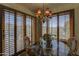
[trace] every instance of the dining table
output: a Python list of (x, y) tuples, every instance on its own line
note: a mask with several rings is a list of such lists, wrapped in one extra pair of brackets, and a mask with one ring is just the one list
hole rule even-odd
[[(53, 55), (57, 56), (55, 55), (63, 56), (67, 56), (70, 50), (69, 46), (63, 42), (61, 41), (58, 42), (57, 40), (52, 40), (52, 49), (53, 53), (52, 51)], [(58, 47), (58, 51), (57, 49)]]
[[(46, 46), (46, 42), (42, 37), (40, 43), (41, 44), (34, 44), (29, 48), (31, 49), (27, 51), (29, 51), (31, 55), (42, 56), (67, 56), (70, 50), (69, 46), (63, 42), (61, 41), (59, 41), (59, 45), (57, 39), (52, 39), (51, 42), (51, 48), (47, 48)], [(49, 54), (48, 52), (46, 53), (45, 49), (46, 51), (46, 49), (50, 49), (50, 50)], [(58, 47), (59, 47), (59, 48), (58, 49)]]
[[(63, 56), (67, 56), (70, 51), (70, 49), (68, 45), (62, 41), (60, 40), (58, 41), (57, 39), (53, 39), (51, 40), (51, 44), (52, 48), (51, 46), (51, 52), (50, 53), (54, 56), (58, 56), (56, 55)], [(46, 41), (42, 38), (41, 37), (42, 44), (41, 45), (43, 49), (48, 49), (46, 46)]]

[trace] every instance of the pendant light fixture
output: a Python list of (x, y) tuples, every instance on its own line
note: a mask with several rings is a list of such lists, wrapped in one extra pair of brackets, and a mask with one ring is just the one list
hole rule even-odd
[(45, 9), (44, 6), (44, 2), (43, 4), (43, 9), (39, 8), (36, 10), (35, 14), (38, 19), (39, 17), (41, 21), (42, 20), (44, 23), (46, 19), (47, 21), (47, 19), (52, 17), (52, 11), (48, 8)]

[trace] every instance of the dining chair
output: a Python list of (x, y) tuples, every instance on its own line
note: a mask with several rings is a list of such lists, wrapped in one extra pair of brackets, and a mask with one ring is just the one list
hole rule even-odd
[(67, 55), (76, 56), (77, 54), (77, 38), (75, 37), (71, 37), (70, 40), (69, 38), (67, 43), (70, 49), (69, 54)]

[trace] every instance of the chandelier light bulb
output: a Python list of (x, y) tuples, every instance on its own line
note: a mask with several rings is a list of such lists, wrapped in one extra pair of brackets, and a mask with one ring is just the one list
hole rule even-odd
[(45, 15), (48, 16), (49, 16), (50, 12), (48, 7), (45, 12)]
[(41, 14), (41, 11), (39, 9), (37, 13), (40, 14)]
[(45, 13), (48, 14), (50, 13), (49, 10), (46, 10)]

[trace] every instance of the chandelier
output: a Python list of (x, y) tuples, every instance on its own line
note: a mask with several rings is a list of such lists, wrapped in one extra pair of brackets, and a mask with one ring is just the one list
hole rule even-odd
[(39, 18), (44, 22), (48, 19), (52, 17), (52, 11), (48, 8), (45, 9), (44, 7), (44, 3), (43, 5), (43, 10), (40, 8), (37, 9), (35, 13), (35, 15), (38, 19)]

